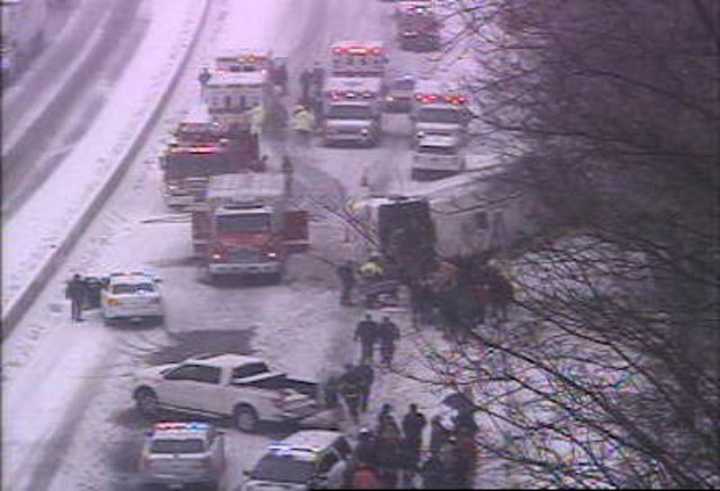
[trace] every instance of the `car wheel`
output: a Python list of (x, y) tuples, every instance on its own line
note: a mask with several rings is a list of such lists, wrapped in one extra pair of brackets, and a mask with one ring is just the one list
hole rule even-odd
[(159, 402), (155, 393), (150, 389), (141, 389), (136, 393), (135, 397), (137, 409), (146, 417), (153, 417), (157, 415), (159, 411)]
[(250, 433), (256, 429), (258, 421), (258, 417), (256, 411), (251, 406), (245, 405), (237, 406), (234, 412), (234, 424), (237, 429), (243, 432)]

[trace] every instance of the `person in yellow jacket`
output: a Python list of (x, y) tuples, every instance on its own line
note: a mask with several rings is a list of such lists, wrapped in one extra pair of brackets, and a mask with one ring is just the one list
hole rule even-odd
[(315, 118), (312, 112), (305, 107), (298, 104), (293, 111), (291, 126), (294, 131), (298, 134), (302, 143), (308, 145), (310, 141), (315, 124)]
[(258, 136), (261, 134), (263, 126), (264, 125), (266, 116), (265, 111), (261, 104), (257, 103), (249, 110), (250, 124), (250, 130), (252, 134)]
[(369, 260), (367, 261), (359, 268), (359, 272), (362, 278), (368, 281), (374, 281), (381, 280), (384, 274), (384, 270), (379, 257), (375, 256), (371, 256)]

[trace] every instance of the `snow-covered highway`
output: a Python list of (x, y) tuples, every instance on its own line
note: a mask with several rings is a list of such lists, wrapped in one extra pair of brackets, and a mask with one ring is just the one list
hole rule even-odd
[[(161, 220), (169, 215), (161, 196), (161, 175), (156, 158), (171, 127), (198, 96), (197, 70), (211, 60), (218, 43), (231, 41), (237, 46), (262, 44), (289, 58), (290, 73), (296, 74), (323, 56), (331, 42), (340, 39), (380, 39), (392, 46), (391, 5), (380, 2), (274, 0), (260, 3), (211, 0), (208, 25), (167, 108), (110, 198), (47, 283), (13, 333), (3, 342), (3, 487), (8, 490), (135, 489), (138, 451), (146, 423), (132, 408), (130, 373), (145, 364), (176, 360), (193, 353), (222, 350), (260, 353), (283, 369), (314, 379), (356, 357), (350, 334), (361, 311), (338, 307), (333, 269), (317, 257), (336, 262), (349, 254), (342, 243), (342, 232), (331, 219), (318, 215), (311, 231), (313, 247), (309, 254), (292, 258), (288, 278), (282, 285), (212, 286), (202, 283), (192, 260), (189, 223), (176, 220)], [(104, 273), (118, 268), (150, 268), (161, 275), (168, 314), (164, 327), (104, 327), (97, 313), (88, 313), (87, 323), (70, 323), (68, 306), (62, 294), (64, 282), (73, 272)], [(372, 189), (390, 186), (400, 189), (408, 181), (407, 117), (386, 116), (387, 137), (377, 149), (313, 148), (295, 156), (300, 187), (318, 199), (330, 193), (350, 196), (361, 192), (361, 177), (366, 172)], [(268, 433), (249, 435), (229, 430), (230, 464), (225, 487), (233, 490), (270, 439), (282, 434), (285, 428), (270, 428)], [(46, 247), (59, 239), (68, 226), (67, 209), (78, 211), (88, 194), (81, 189), (75, 198), (66, 190), (66, 199), (76, 201), (66, 209), (46, 201), (43, 208), (50, 211), (42, 223), (37, 212), (22, 207), (12, 219), (35, 224), (38, 230), (50, 230), (43, 238)], [(178, 22), (176, 35), (186, 34), (187, 15), (201, 15), (202, 5), (189, 1), (175, 2), (172, 16), (164, 17), (159, 2), (144, 2), (141, 8), (149, 23), (144, 43), (153, 36), (153, 27), (158, 20)], [(120, 152), (86, 160), (70, 154), (59, 171), (85, 182), (90, 174), (96, 186)], [(130, 140), (133, 135), (117, 113), (113, 133), (96, 132), (92, 126), (84, 141)], [(418, 71), (423, 56), (392, 50), (391, 70)], [(264, 149), (276, 167), (284, 146), (266, 140)], [(31, 276), (37, 254), (18, 261), (18, 275)], [(152, 62), (142, 43), (128, 65)], [(110, 105), (123, 86), (120, 80), (106, 99)], [(14, 280), (4, 269), (3, 282)], [(293, 77), (292, 94), (299, 91)], [(162, 51), (158, 40), (153, 52)], [(129, 98), (114, 104), (131, 104)]]

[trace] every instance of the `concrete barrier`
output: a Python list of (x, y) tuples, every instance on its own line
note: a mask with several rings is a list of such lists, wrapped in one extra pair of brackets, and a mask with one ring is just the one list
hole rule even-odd
[(160, 100), (143, 124), (142, 130), (120, 158), (120, 162), (111, 172), (108, 178), (88, 200), (82, 211), (53, 252), (45, 258), (42, 266), (38, 269), (33, 277), (22, 289), (2, 312), (2, 339), (6, 338), (14, 329), (32, 304), (39, 293), (58, 268), (75, 245), (77, 241), (101, 209), (104, 203), (112, 193), (147, 140), (150, 130), (157, 122), (162, 113), (184, 70), (197, 43), (199, 33), (203, 30), (208, 18), (210, 6), (213, 0), (205, 0), (201, 18), (197, 24), (189, 44), (168, 83)]

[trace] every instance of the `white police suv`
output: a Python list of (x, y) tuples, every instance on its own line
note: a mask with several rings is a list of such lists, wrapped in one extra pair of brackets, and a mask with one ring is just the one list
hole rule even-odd
[(109, 275), (106, 286), (101, 292), (101, 306), (103, 318), (107, 324), (119, 319), (126, 319), (134, 321), (145, 319), (153, 319), (161, 323), (164, 319), (164, 309), (161, 292), (158, 285), (159, 279), (151, 274), (144, 272), (117, 272)]
[(157, 422), (146, 435), (139, 464), (141, 478), (143, 485), (163, 485), (172, 489), (182, 489), (188, 486), (204, 485), (210, 489), (217, 489), (226, 468), (224, 435), (211, 424), (202, 422)]

